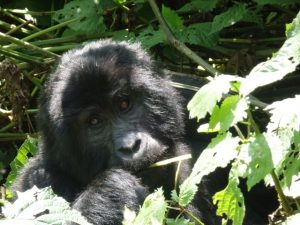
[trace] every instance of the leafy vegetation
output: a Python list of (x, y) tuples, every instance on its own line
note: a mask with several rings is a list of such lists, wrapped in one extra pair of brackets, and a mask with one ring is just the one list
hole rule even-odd
[[(89, 40), (108, 37), (118, 40), (139, 41), (146, 48), (153, 53), (166, 69), (183, 73), (192, 73), (198, 75), (194, 87), (183, 82), (180, 87), (189, 90), (197, 89), (197, 80), (210, 80), (195, 95), (188, 105), (190, 117), (195, 118), (200, 122), (198, 133), (212, 133), (216, 135), (198, 159), (190, 176), (180, 185), (179, 190), (173, 190), (171, 199), (165, 199), (161, 188), (146, 199), (138, 215), (126, 209), (123, 224), (148, 224), (189, 225), (202, 223), (185, 209), (193, 198), (203, 177), (215, 171), (216, 168), (229, 166), (228, 185), (214, 195), (213, 200), (217, 207), (217, 215), (223, 218), (225, 224), (230, 221), (235, 225), (241, 225), (246, 213), (243, 194), (240, 188), (240, 178), (246, 179), (247, 190), (251, 190), (260, 180), (276, 188), (281, 207), (274, 213), (270, 222), (289, 225), (298, 223), (299, 219), (300, 123), (299, 71), (300, 57), (300, 27), (299, 0), (279, 0), (225, 1), (215, 0), (165, 1), (158, 7), (154, 1), (134, 0), (106, 0), (92, 1), (70, 0), (63, 4), (59, 1), (37, 2), (32, 0), (20, 1), (15, 0), (2, 5), (0, 9), (0, 133), (1, 148), (0, 155), (1, 183), (9, 187), (13, 181), (17, 172), (27, 161), (28, 155), (34, 155), (37, 148), (35, 128), (33, 117), (36, 111), (36, 99), (37, 93), (60, 53), (78, 46)], [(15, 224), (29, 218), (33, 224), (49, 224), (73, 218), (83, 224), (87, 223), (64, 202), (53, 194), (50, 189), (39, 190), (34, 189), (18, 196), (19, 200), (13, 204), (6, 203), (4, 213), (7, 219), (0, 222)], [(174, 219), (167, 218), (167, 213), (170, 208), (179, 210), (182, 215)], [(184, 215), (194, 219), (195, 223), (182, 216)], [(39, 208), (44, 213), (38, 214), (35, 207)]]

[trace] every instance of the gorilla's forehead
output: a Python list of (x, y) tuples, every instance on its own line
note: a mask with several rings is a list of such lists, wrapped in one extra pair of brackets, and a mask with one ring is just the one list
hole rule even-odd
[(61, 105), (58, 108), (76, 107), (76, 103), (80, 107), (84, 105), (103, 103), (103, 105), (107, 104), (115, 93), (121, 91), (126, 91), (126, 92), (142, 90), (151, 90), (144, 87), (152, 83), (154, 78), (150, 72), (152, 64), (149, 55), (142, 50), (138, 44), (132, 44), (108, 41), (100, 41), (90, 43), (79, 49), (72, 50), (64, 54), (59, 64), (53, 79), (56, 82), (52, 82), (53, 86), (51, 100), (56, 106)]

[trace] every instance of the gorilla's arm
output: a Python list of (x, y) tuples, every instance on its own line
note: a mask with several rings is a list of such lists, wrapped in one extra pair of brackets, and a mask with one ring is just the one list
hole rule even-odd
[(81, 212), (91, 223), (99, 225), (108, 225), (106, 224), (117, 225), (122, 224), (124, 207), (126, 207), (137, 212), (140, 206), (148, 193), (148, 189), (141, 185), (139, 179), (123, 169), (112, 169), (106, 171), (100, 176), (95, 178), (95, 179), (84, 192), (81, 193), (74, 203), (73, 207)]
[(54, 192), (58, 195), (64, 197), (67, 201), (72, 202), (75, 198), (76, 195), (81, 189), (80, 185), (72, 180), (63, 171), (59, 171), (50, 165), (45, 163), (40, 154), (35, 157), (30, 159), (23, 169), (18, 173), (18, 178), (12, 187), (12, 191), (18, 191), (23, 192), (35, 186), (42, 188), (46, 187), (51, 186)]

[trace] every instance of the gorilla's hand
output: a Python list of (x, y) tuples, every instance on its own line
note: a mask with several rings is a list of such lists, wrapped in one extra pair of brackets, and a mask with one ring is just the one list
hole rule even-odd
[(91, 223), (99, 225), (116, 224), (122, 224), (124, 207), (126, 207), (137, 212), (140, 206), (148, 193), (148, 189), (141, 185), (139, 179), (123, 169), (112, 169), (106, 171), (100, 176), (95, 178), (95, 179), (84, 192), (79, 195), (74, 204), (73, 207), (81, 212)]

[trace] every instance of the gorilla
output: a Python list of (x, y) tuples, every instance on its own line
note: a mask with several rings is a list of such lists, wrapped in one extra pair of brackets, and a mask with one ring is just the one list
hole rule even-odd
[[(146, 196), (155, 189), (162, 186), (167, 198), (174, 187), (177, 164), (171, 164), (167, 166), (151, 168), (152, 164), (159, 161), (192, 152), (184, 141), (184, 124), (182, 104), (182, 99), (175, 89), (170, 85), (169, 78), (165, 76), (139, 44), (132, 44), (125, 42), (117, 42), (110, 40), (99, 40), (87, 44), (81, 48), (68, 51), (61, 58), (56, 69), (49, 77), (40, 95), (39, 102), (39, 112), (37, 118), (39, 133), (39, 153), (29, 161), (25, 168), (21, 170), (14, 185), (14, 190), (24, 191), (35, 185), (39, 188), (51, 186), (55, 193), (70, 202), (73, 208), (78, 209), (91, 223), (101, 225), (116, 225), (122, 223), (124, 206), (137, 212)], [(216, 224), (212, 205), (208, 199), (206, 188), (201, 186), (197, 198), (198, 206), (192, 205), (189, 209), (198, 217), (207, 224)], [(187, 160), (182, 163), (178, 180), (182, 182), (191, 172), (191, 161)]]

